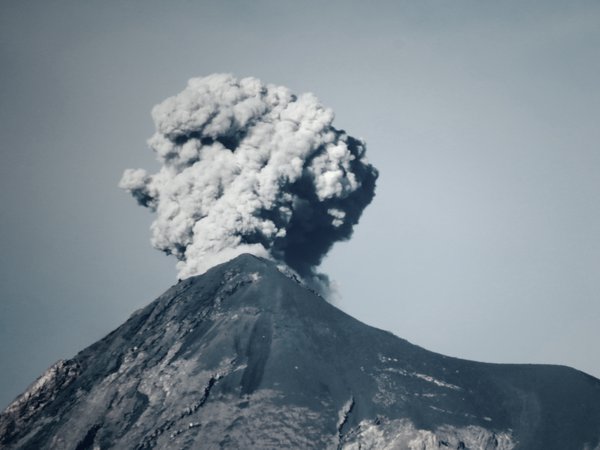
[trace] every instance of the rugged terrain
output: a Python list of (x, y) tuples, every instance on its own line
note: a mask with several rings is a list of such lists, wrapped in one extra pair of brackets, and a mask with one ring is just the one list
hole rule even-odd
[(167, 449), (224, 448), (441, 449), (468, 449), (585, 450), (600, 449), (600, 380), (563, 366), (485, 364), (447, 357), (423, 349), (389, 333), (365, 325), (335, 308), (296, 280), (280, 272), (274, 263), (244, 254), (201, 275), (181, 281), (148, 306), (134, 313), (126, 323), (70, 360), (57, 362), (0, 415), (0, 449)]

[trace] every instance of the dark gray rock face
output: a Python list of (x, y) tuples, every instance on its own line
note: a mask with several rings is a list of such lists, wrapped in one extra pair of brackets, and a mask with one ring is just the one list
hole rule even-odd
[(500, 365), (471, 362), (431, 353), (393, 335), (358, 322), (278, 270), (273, 263), (248, 255), (243, 255), (200, 276), (180, 282), (109, 335), (68, 361), (58, 362), (0, 415), (0, 449), (204, 449), (221, 448), (444, 449), (600, 449), (600, 380), (566, 367), (534, 365)]

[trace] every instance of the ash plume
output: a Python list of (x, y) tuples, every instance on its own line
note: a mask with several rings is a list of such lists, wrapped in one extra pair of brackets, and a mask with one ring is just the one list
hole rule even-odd
[(284, 87), (264, 84), (256, 78), (237, 79), (228, 73), (190, 79), (183, 91), (154, 107), (152, 113), (157, 132), (147, 141), (162, 165), (158, 173), (150, 174), (142, 169), (127, 169), (119, 185), (130, 192), (139, 204), (156, 212), (156, 218), (151, 227), (151, 242), (154, 247), (177, 258), (179, 277), (184, 278), (205, 272), (208, 268), (246, 252), (271, 258), (285, 264), (304, 278), (327, 280), (315, 270), (335, 242), (349, 238), (364, 209), (372, 201), (378, 172), (365, 158), (365, 142), (331, 126), (335, 115), (310, 93), (297, 96)]

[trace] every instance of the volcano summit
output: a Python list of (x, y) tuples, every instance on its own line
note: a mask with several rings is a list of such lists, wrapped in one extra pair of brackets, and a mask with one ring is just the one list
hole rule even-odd
[(211, 449), (215, 448), (454, 449), (590, 450), (600, 448), (600, 380), (573, 369), (561, 366), (488, 364), (455, 359), (427, 351), (391, 334), (366, 325), (340, 311), (295, 279), (281, 272), (273, 262), (246, 254), (178, 283), (114, 331), (70, 360), (57, 362), (0, 415), (0, 447), (8, 449)]

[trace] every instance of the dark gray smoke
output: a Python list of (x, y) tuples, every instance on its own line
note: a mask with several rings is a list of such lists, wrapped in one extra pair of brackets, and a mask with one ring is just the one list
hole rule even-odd
[(179, 276), (183, 278), (202, 273), (212, 266), (247, 252), (281, 261), (305, 278), (318, 276), (315, 269), (335, 242), (349, 238), (364, 209), (372, 201), (378, 172), (365, 158), (365, 143), (332, 126), (334, 112), (322, 106), (313, 94), (294, 95), (285, 87), (263, 84), (256, 78), (237, 79), (228, 74), (217, 74), (206, 77), (190, 79), (185, 90), (154, 107), (152, 114), (157, 130), (148, 142), (163, 166), (156, 174), (149, 174), (141, 169), (127, 169), (119, 185), (130, 192), (140, 204), (156, 212), (157, 216), (151, 227), (153, 247), (178, 257)]

